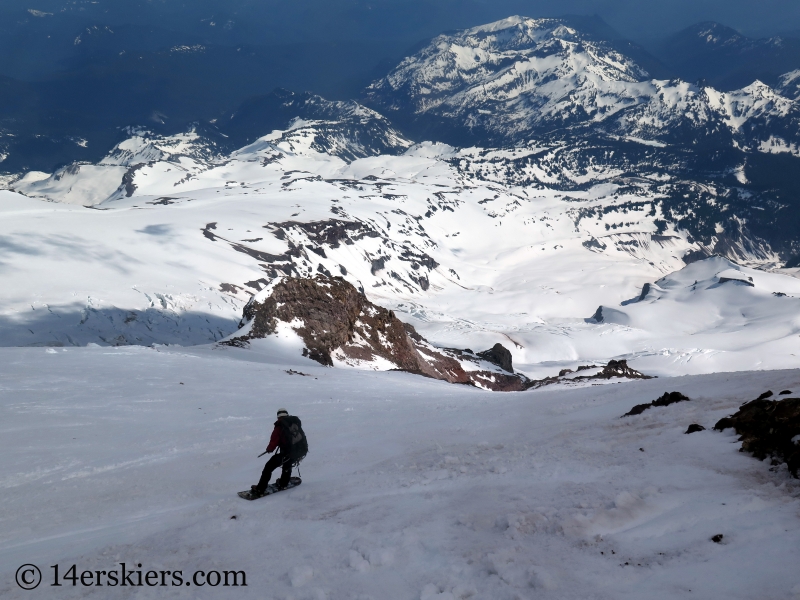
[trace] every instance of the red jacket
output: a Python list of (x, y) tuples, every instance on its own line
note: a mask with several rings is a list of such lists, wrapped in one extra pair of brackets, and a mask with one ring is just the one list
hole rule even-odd
[(269, 444), (266, 450), (269, 453), (273, 452), (276, 448), (280, 447), (285, 446), (283, 438), (283, 428), (279, 425), (280, 421), (279, 420), (275, 422), (273, 432), (272, 432)]

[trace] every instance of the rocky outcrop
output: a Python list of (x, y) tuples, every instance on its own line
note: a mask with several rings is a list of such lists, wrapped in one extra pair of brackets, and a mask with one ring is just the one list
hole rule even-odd
[(262, 338), (276, 331), (278, 321), (288, 322), (305, 343), (305, 354), (324, 365), (333, 366), (333, 354), (338, 351), (354, 360), (373, 360), (378, 357), (389, 360), (401, 369), (412, 370), (416, 367), (416, 360), (406, 340), (407, 336), (403, 325), (391, 311), (372, 305), (351, 285), (342, 279), (321, 275), (313, 279), (303, 278), (286, 278), (270, 289), (268, 294), (258, 295), (245, 306), (243, 323), (250, 322), (249, 338)]
[(313, 278), (284, 278), (255, 296), (245, 307), (241, 333), (224, 343), (239, 346), (253, 339), (264, 338), (277, 331), (279, 322), (288, 323), (305, 344), (304, 354), (323, 365), (402, 370), (454, 383), (468, 384), (496, 391), (520, 391), (530, 387), (531, 381), (523, 375), (512, 373), (510, 352), (499, 344), (484, 353), (477, 354), (467, 350), (436, 348), (420, 336), (411, 325), (402, 323), (392, 311), (374, 304), (343, 278), (320, 274)]
[(468, 349), (439, 348), (426, 341), (411, 325), (401, 322), (392, 311), (374, 304), (352, 285), (340, 277), (320, 274), (313, 278), (281, 278), (266, 287), (245, 306), (239, 332), (222, 343), (235, 346), (246, 346), (251, 340), (265, 338), (277, 332), (281, 324), (287, 325), (303, 340), (304, 355), (326, 366), (346, 366), (379, 370), (401, 370), (453, 383), (467, 384), (494, 391), (520, 391), (560, 382), (570, 382), (587, 379), (642, 378), (646, 376), (628, 367), (625, 361), (611, 361), (604, 367), (586, 367), (600, 370), (591, 375), (565, 378), (560, 375), (536, 381), (513, 371), (511, 351), (498, 343), (488, 350), (476, 353)]
[[(649, 403), (640, 404), (635, 406), (627, 413), (622, 416), (625, 417), (637, 415), (641, 414), (652, 407), (664, 407), (676, 403), (690, 400), (688, 397), (679, 392), (674, 391), (668, 393), (666, 392), (659, 398)], [(691, 431), (687, 431), (687, 433), (691, 433)], [(696, 429), (693, 431), (700, 431)]]
[(720, 431), (732, 427), (740, 437), (742, 444), (741, 451), (751, 453), (760, 460), (771, 457), (774, 465), (785, 462), (793, 476), (797, 477), (800, 470), (800, 398), (787, 398), (775, 401), (767, 399), (772, 396), (772, 392), (766, 392), (757, 399), (743, 404), (735, 414), (721, 419), (713, 428)]
[(651, 379), (652, 376), (645, 375), (630, 367), (628, 365), (626, 360), (610, 360), (607, 365), (603, 368), (601, 372), (593, 376), (586, 378), (601, 379), (621, 378), (634, 379)]
[(483, 352), (479, 352), (478, 356), (498, 366), (504, 370), (513, 373), (512, 358), (511, 352), (501, 344), (497, 343), (489, 350)]

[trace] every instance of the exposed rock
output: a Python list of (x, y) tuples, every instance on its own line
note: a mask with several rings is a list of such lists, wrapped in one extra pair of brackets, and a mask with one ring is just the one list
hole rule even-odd
[(616, 309), (600, 305), (590, 319), (588, 321), (593, 321), (599, 324), (606, 323), (613, 323), (621, 325), (627, 325), (629, 322), (629, 317), (627, 313)]
[(713, 428), (720, 431), (730, 427), (735, 429), (742, 443), (741, 451), (751, 453), (760, 460), (770, 457), (785, 462), (793, 476), (797, 477), (800, 469), (800, 398), (787, 398), (773, 401), (767, 399), (772, 393), (767, 391), (757, 399), (742, 405), (734, 415), (721, 419)]
[(697, 424), (690, 424), (685, 433), (686, 434), (690, 434), (695, 432), (704, 431), (705, 429), (706, 428), (701, 425)]
[(690, 399), (681, 393), (673, 391), (668, 393), (666, 392), (659, 398), (649, 403), (641, 404), (635, 406), (627, 413), (623, 417), (638, 415), (642, 413), (646, 410), (652, 407), (661, 407), (684, 401), (689, 401)]
[[(402, 370), (453, 383), (467, 384), (495, 391), (520, 391), (552, 384), (595, 379), (628, 378), (650, 378), (630, 368), (624, 360), (611, 360), (599, 373), (565, 379), (562, 372), (557, 376), (535, 381), (513, 371), (511, 352), (499, 343), (489, 350), (475, 354), (470, 350), (435, 347), (422, 337), (411, 325), (402, 323), (390, 310), (371, 303), (364, 294), (342, 278), (319, 273), (315, 278), (281, 278), (267, 285), (245, 305), (239, 333), (220, 343), (245, 348), (251, 340), (267, 337), (277, 332), (280, 324), (288, 325), (304, 342), (304, 355), (326, 366), (338, 365), (381, 370)], [(595, 366), (580, 366), (577, 371), (599, 368)]]
[(787, 395), (793, 393), (789, 390), (784, 390), (780, 392), (779, 395)]
[(557, 376), (553, 376), (540, 380), (531, 381), (529, 387), (536, 388), (556, 383), (579, 383), (592, 380), (606, 380), (614, 378), (633, 379), (649, 379), (654, 377), (645, 375), (628, 366), (626, 360), (611, 360), (607, 365), (603, 366), (601, 370), (595, 374), (591, 375), (580, 375), (569, 377), (571, 374), (583, 371), (600, 368), (598, 365), (585, 365), (579, 366), (575, 372), (569, 369), (562, 369)]
[(736, 282), (744, 284), (751, 287), (754, 287), (753, 278), (735, 269), (728, 269), (718, 274), (719, 283), (723, 284), (727, 282)]
[(365, 224), (360, 222), (329, 219), (329, 220), (304, 223), (295, 221), (290, 221), (279, 223), (272, 223), (265, 227), (273, 230), (273, 234), (277, 239), (285, 240), (287, 236), (287, 231), (294, 229), (303, 231), (310, 240), (319, 245), (326, 245), (331, 248), (338, 248), (341, 243), (349, 245), (365, 237), (379, 237), (379, 233)]
[(649, 379), (653, 377), (642, 374), (628, 366), (626, 360), (610, 360), (600, 373), (591, 377), (595, 379), (609, 379), (617, 377), (632, 379)]
[(311, 375), (298, 371), (296, 371), (292, 369), (285, 370), (285, 372), (290, 375), (298, 375), (308, 377), (312, 376)]
[[(247, 326), (246, 332), (225, 342), (230, 345), (239, 345), (253, 339), (264, 338), (276, 332), (280, 321), (289, 324), (305, 343), (304, 355), (330, 367), (337, 363), (353, 366), (403, 370), (454, 383), (462, 383), (497, 391), (519, 391), (529, 388), (532, 382), (523, 375), (516, 374), (471, 352), (437, 348), (430, 344), (409, 325), (403, 323), (389, 310), (374, 304), (343, 278), (319, 275), (314, 278), (283, 278), (245, 305), (242, 327)], [(510, 352), (498, 344), (489, 353), (511, 366)]]
[(715, 543), (721, 543), (724, 537), (724, 535), (722, 534), (716, 534), (710, 539)]
[(496, 343), (491, 349), (478, 353), (478, 356), (498, 366), (504, 370), (513, 373), (512, 358), (511, 352), (500, 343)]
[(386, 257), (380, 257), (380, 258), (372, 260), (371, 267), (371, 274), (374, 275), (385, 268)]
[(754, 287), (754, 283), (751, 282), (753, 281), (749, 281), (737, 278), (726, 278), (722, 277), (718, 280), (720, 284), (728, 282), (736, 282), (744, 284), (751, 287)]
[(605, 244), (597, 240), (596, 238), (592, 237), (591, 239), (583, 242), (582, 243), (583, 246), (588, 249), (595, 252), (600, 252), (604, 251), (607, 247)]

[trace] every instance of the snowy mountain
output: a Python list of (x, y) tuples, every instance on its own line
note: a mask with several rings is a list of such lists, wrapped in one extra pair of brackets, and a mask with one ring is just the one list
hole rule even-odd
[(778, 89), (785, 96), (796, 101), (800, 99), (800, 68), (787, 73), (781, 76)]
[(354, 101), (331, 101), (310, 93), (297, 94), (287, 90), (278, 89), (267, 95), (251, 98), (234, 112), (219, 119), (214, 124), (216, 129), (224, 138), (226, 147), (231, 151), (253, 142), (264, 134), (273, 131), (284, 130), (287, 142), (290, 138), (315, 138), (303, 143), (319, 152), (341, 157), (346, 160), (384, 154), (397, 154), (408, 148), (412, 144), (398, 133), (384, 116)]
[(416, 55), (406, 58), (385, 78), (372, 84), (367, 90), (367, 98), (391, 114), (401, 111), (457, 121), (471, 129), (481, 130), (497, 138), (509, 140), (519, 139), (536, 128), (555, 129), (594, 119), (636, 103), (636, 95), (627, 95), (622, 84), (643, 81), (648, 74), (603, 42), (591, 40), (561, 20), (512, 17), (497, 22), (456, 33), (440, 35)]
[(76, 163), (63, 167), (51, 174), (31, 171), (17, 181), (11, 179), (7, 185), (29, 196), (47, 198), (61, 202), (93, 205), (111, 199), (132, 195), (136, 187), (136, 172), (147, 165), (169, 162), (186, 173), (202, 170), (226, 156), (225, 150), (234, 150), (256, 140), (251, 131), (275, 131), (260, 141), (294, 152), (311, 151), (341, 158), (348, 161), (369, 156), (402, 152), (413, 144), (401, 136), (382, 115), (355, 102), (332, 102), (310, 94), (298, 95), (279, 89), (267, 96), (254, 99), (218, 124), (192, 129), (182, 134), (163, 136), (141, 128), (128, 128), (129, 137), (115, 146), (98, 164)]
[(655, 80), (631, 58), (616, 50), (612, 44), (570, 26), (566, 20), (513, 17), (497, 22), (438, 37), (418, 53), (403, 60), (388, 76), (372, 84), (366, 91), (368, 101), (384, 110), (391, 118), (424, 126), (444, 127), (446, 123), (482, 144), (515, 143), (548, 133), (579, 130), (581, 134), (610, 134), (635, 137), (656, 142), (694, 144), (712, 139), (719, 147), (732, 146), (754, 150), (774, 151), (796, 149), (800, 134), (800, 107), (761, 82), (727, 93), (677, 80)]

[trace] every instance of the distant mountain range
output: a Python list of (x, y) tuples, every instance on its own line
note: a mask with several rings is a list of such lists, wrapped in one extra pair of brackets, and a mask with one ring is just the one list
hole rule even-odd
[(677, 76), (690, 81), (705, 80), (716, 88), (727, 91), (747, 86), (755, 80), (759, 80), (770, 85), (778, 85), (780, 76), (786, 72), (800, 68), (800, 40), (797, 35), (757, 39), (749, 38), (730, 28), (715, 22), (703, 22), (688, 28), (668, 38), (652, 50)]
[[(83, 6), (54, 0), (35, 10), (16, 0), (0, 8), (0, 159), (0, 175), (30, 170), (51, 171), (75, 161), (101, 161), (108, 148), (123, 140), (125, 127), (144, 127), (163, 135), (185, 132), (191, 124), (218, 123), (229, 114), (255, 114), (252, 110), (277, 84), (300, 93), (311, 85), (316, 93), (339, 99), (354, 98), (371, 80), (383, 78), (395, 64), (388, 57), (401, 57), (411, 42), (389, 37), (355, 43), (318, 35), (295, 44), (270, 29), (269, 11), (242, 1), (233, 1), (225, 15), (200, 3), (185, 8), (187, 15), (165, 4), (137, 1), (125, 5), (103, 2)], [(792, 91), (782, 89), (780, 76), (800, 68), (799, 40), (790, 36), (753, 41), (717, 23), (701, 23), (647, 48), (628, 40), (598, 17), (568, 17), (558, 21), (576, 32), (576, 36), (604, 54), (616, 53), (645, 74), (631, 75), (635, 81), (681, 79), (700, 89), (709, 86), (724, 93), (740, 90), (758, 80), (791, 97)], [(403, 123), (399, 111), (388, 115), (414, 139), (454, 139), (461, 143), (499, 143), (482, 130), (485, 119), (477, 118), (465, 137), (452, 138), (453, 123), (427, 110), (425, 118)], [(557, 113), (566, 106), (550, 96), (546, 107)], [(251, 139), (263, 134), (259, 116), (248, 135)], [(631, 89), (632, 101), (652, 93)], [(382, 90), (373, 87), (368, 94), (378, 102)], [(578, 112), (561, 115), (564, 122), (580, 117)], [(603, 99), (617, 92), (597, 88)], [(512, 126), (526, 128), (524, 116)], [(386, 102), (368, 103), (381, 111)], [(304, 26), (323, 27), (313, 19)], [(594, 95), (591, 86), (576, 87)], [(414, 52), (430, 45), (425, 42), (418, 44)], [(575, 102), (588, 100), (577, 93)], [(574, 57), (586, 57), (576, 48)], [(285, 128), (288, 120), (273, 126)], [(402, 93), (391, 100), (401, 102)]]

